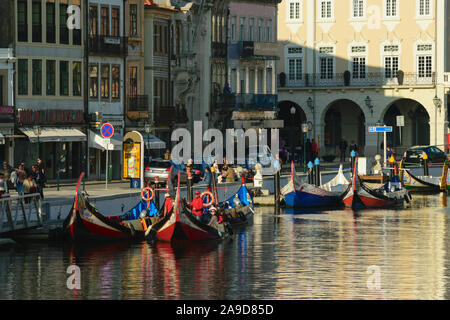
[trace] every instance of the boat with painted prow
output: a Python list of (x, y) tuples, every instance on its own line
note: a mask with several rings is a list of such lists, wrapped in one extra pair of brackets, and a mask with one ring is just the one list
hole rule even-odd
[(435, 193), (444, 192), (450, 190), (450, 186), (448, 183), (448, 161), (446, 160), (443, 165), (442, 173), (441, 177), (425, 176), (417, 176), (411, 173), (411, 171), (403, 168), (403, 159), (400, 163), (400, 181), (402, 181), (406, 189), (407, 189), (411, 192), (418, 192)]
[(342, 206), (342, 197), (348, 188), (349, 182), (343, 174), (342, 165), (336, 177), (327, 184), (319, 187), (303, 182), (300, 177), (296, 174), (293, 162), (291, 165), (291, 177), (287, 185), (281, 189), (281, 194), (287, 207), (290, 208), (313, 208), (336, 207)]
[(70, 239), (75, 241), (96, 240), (104, 241), (117, 240), (131, 240), (144, 238), (145, 228), (142, 218), (149, 217), (156, 217), (159, 213), (152, 199), (148, 202), (143, 200), (130, 210), (124, 214), (117, 216), (105, 216), (98, 211), (90, 202), (86, 194), (79, 190), (84, 173), (82, 173), (77, 183), (74, 202), (70, 211), (63, 224), (63, 231)]
[(169, 242), (186, 241), (201, 241), (220, 240), (228, 236), (228, 232), (223, 227), (223, 230), (205, 224), (198, 220), (187, 208), (181, 200), (180, 189), (180, 178), (178, 175), (178, 187), (173, 210), (158, 222), (148, 228), (145, 235), (146, 235), (147, 240), (157, 240)]

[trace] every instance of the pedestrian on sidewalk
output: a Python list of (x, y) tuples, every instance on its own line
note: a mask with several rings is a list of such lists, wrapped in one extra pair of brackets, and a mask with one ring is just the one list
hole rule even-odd
[(7, 192), (8, 194), (8, 188), (3, 172), (0, 172), (0, 197), (3, 197)]
[(18, 167), (16, 170), (17, 177), (17, 181), (16, 185), (17, 189), (19, 195), (22, 195), (22, 190), (25, 179), (26, 181), (27, 175), (27, 174), (25, 170), (25, 164), (22, 162)]
[(317, 142), (316, 144), (315, 139), (312, 139), (312, 158), (314, 161), (317, 157), (318, 153), (317, 150), (318, 152)]
[(42, 199), (44, 199), (43, 190), (45, 186), (45, 177), (44, 175), (38, 166), (39, 165), (34, 165), (32, 168), (33, 172), (33, 176), (37, 186), (37, 190), (40, 194)]
[(343, 138), (341, 138), (341, 140), (339, 144), (340, 156), (340, 163), (345, 162), (346, 156), (346, 152), (348, 145), (347, 141)]
[(45, 176), (45, 167), (44, 163), (41, 158), (37, 158), (37, 163), (39, 171)]
[(5, 160), (3, 163), (3, 167), (1, 171), (4, 175), (5, 182), (7, 183), (8, 189), (8, 190), (14, 188), (14, 186), (12, 182), (11, 181), (11, 174), (14, 170)]

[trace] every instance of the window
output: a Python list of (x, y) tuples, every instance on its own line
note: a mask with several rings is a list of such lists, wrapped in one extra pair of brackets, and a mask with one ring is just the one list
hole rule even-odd
[(35, 95), (41, 95), (42, 93), (42, 61), (33, 59), (32, 62), (32, 94)]
[(49, 95), (55, 95), (56, 89), (55, 91), (56, 81), (56, 61), (54, 60), (47, 60), (46, 63), (46, 94)]
[(319, 59), (320, 75), (320, 79), (332, 79), (333, 77), (333, 58), (329, 57), (322, 57)]
[(155, 107), (159, 107), (167, 105), (168, 99), (168, 81), (167, 79), (159, 78), (155, 78), (154, 81), (154, 105)]
[(384, 63), (385, 77), (387, 79), (392, 79), (397, 77), (397, 73), (399, 68), (399, 57), (397, 56), (393, 56), (389, 57), (385, 57), (384, 59)]
[(365, 15), (364, 0), (353, 0), (353, 7), (352, 13), (354, 18), (363, 18)]
[(301, 14), (300, 10), (301, 6), (301, 1), (291, 1), (289, 4), (289, 13), (288, 11), (289, 20), (300, 20)]
[(130, 67), (129, 70), (129, 96), (132, 97), (136, 97), (137, 95), (137, 67)]
[(119, 37), (120, 35), (119, 27), (120, 25), (120, 15), (119, 8), (112, 8), (111, 11), (111, 36), (115, 37)]
[(255, 19), (254, 17), (250, 17), (249, 20), (248, 37), (249, 42), (250, 41), (254, 41), (254, 25)]
[(397, 17), (397, 1), (399, 0), (385, 0), (385, 13), (386, 17)]
[(302, 80), (302, 58), (295, 58), (291, 59), (288, 59), (289, 69), (289, 80), (291, 81), (295, 81)]
[(27, 20), (28, 22), (27, 15), (27, 4), (26, 0), (19, 0), (17, 6), (18, 14), (17, 12), (18, 18), (18, 41), (27, 42), (28, 40), (28, 31)]
[(98, 65), (96, 64), (91, 64), (89, 70), (89, 87), (90, 85), (89, 92), (89, 97), (92, 98), (98, 98)]
[(231, 17), (231, 39), (232, 41), (236, 41), (236, 17)]
[(129, 8), (130, 14), (130, 36), (136, 36), (138, 35), (137, 20), (137, 5), (135, 4), (130, 4)]
[(267, 42), (271, 42), (272, 40), (272, 20), (267, 20), (266, 23), (266, 40)]
[(102, 64), (101, 67), (101, 79), (100, 86), (101, 98), (104, 99), (108, 99), (109, 97), (109, 80), (110, 78), (109, 65), (105, 64)]
[(68, 44), (69, 42), (69, 35), (67, 25), (67, 21), (68, 17), (67, 12), (68, 5), (66, 4), (60, 4), (60, 43), (63, 44)]
[(331, 19), (332, 17), (332, 4), (331, 0), (320, 0), (320, 18), (323, 19)]
[(263, 19), (258, 19), (258, 29), (257, 40), (258, 42), (262, 42), (263, 40)]
[(353, 79), (362, 79), (366, 78), (366, 58), (364, 57), (353, 57), (352, 62), (353, 65), (352, 70), (353, 71), (352, 74)]
[(421, 78), (428, 78), (432, 77), (432, 58), (431, 54), (426, 56), (418, 56), (418, 77)]
[(246, 19), (245, 17), (241, 17), (240, 20), (240, 39), (241, 41), (245, 41), (246, 40), (245, 35), (246, 37), (246, 29), (245, 25)]
[[(80, 29), (73, 29), (72, 32), (72, 44), (75, 45), (81, 45), (82, 37), (82, 29), (81, 31), (82, 26), (80, 24)], [(72, 0), (72, 5), (75, 5), (80, 6), (80, 0)], [(70, 13), (73, 14), (73, 13), (74, 12)]]
[(34, 1), (32, 3), (32, 41), (35, 42), (42, 42), (42, 23), (41, 10), (41, 1), (38, 2)]
[(302, 48), (300, 47), (291, 47), (289, 48), (288, 49), (288, 54), (302, 54), (303, 52)]
[(419, 0), (419, 16), (428, 16), (431, 14), (430, 1), (431, 0)]
[(100, 25), (100, 35), (104, 36), (108, 36), (109, 34), (109, 12), (108, 7), (101, 7), (100, 12), (101, 15), (100, 20), (101, 18)]
[(166, 55), (168, 54), (168, 26), (164, 24), (165, 25), (158, 23), (154, 23), (154, 52), (155, 54)]
[(120, 99), (120, 66), (116, 65), (113, 65), (112, 68), (112, 82), (111, 95), (112, 99), (116, 99), (116, 100)]
[(95, 37), (98, 33), (98, 7), (94, 5), (91, 5), (89, 11), (90, 11), (89, 16), (89, 34), (91, 37)]
[(63, 96), (68, 96), (69, 94), (69, 66), (68, 61), (60, 61), (60, 95)]
[(55, 28), (56, 24), (55, 19), (55, 4), (53, 3), (48, 2), (47, 4), (46, 2), (46, 42), (49, 43), (55, 43), (56, 40), (55, 35)]
[(81, 96), (81, 62), (73, 62), (73, 96)]
[(28, 95), (28, 60), (26, 59), (19, 59), (18, 62), (18, 94), (21, 95)]

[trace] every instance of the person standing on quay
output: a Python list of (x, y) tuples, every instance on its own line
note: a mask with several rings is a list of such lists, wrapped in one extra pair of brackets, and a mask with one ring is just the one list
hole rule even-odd
[(347, 141), (343, 138), (341, 138), (341, 140), (339, 144), (340, 156), (340, 163), (345, 162), (346, 156), (346, 151), (348, 146)]

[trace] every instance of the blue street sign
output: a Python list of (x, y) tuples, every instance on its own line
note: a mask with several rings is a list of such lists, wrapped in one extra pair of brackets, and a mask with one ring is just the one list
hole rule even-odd
[(369, 133), (377, 133), (392, 132), (393, 130), (393, 128), (389, 126), (385, 126), (387, 127), (369, 127)]
[(114, 127), (110, 123), (106, 123), (104, 124), (103, 124), (100, 131), (103, 138), (107, 139), (112, 137), (114, 134)]

